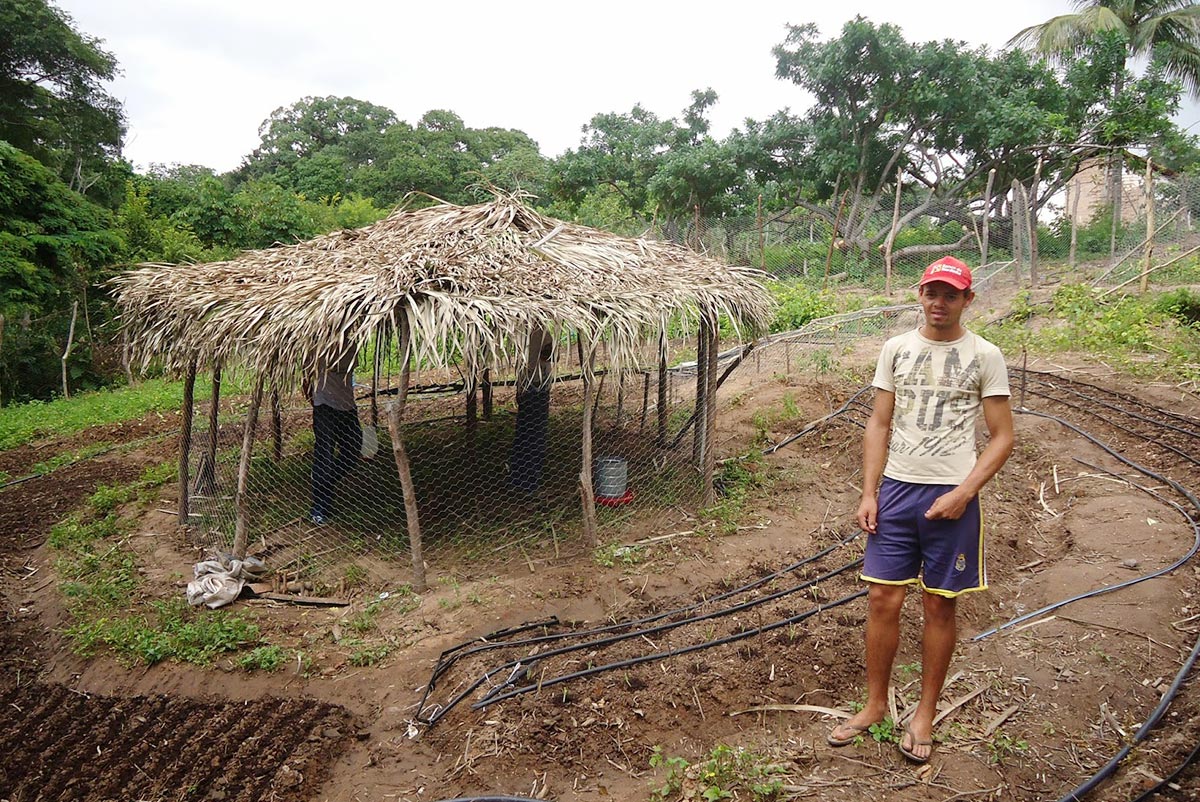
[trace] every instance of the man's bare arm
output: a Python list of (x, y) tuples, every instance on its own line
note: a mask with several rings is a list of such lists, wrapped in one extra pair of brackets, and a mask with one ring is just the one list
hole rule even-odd
[(983, 411), (990, 438), (988, 444), (980, 454), (971, 472), (955, 489), (938, 498), (926, 513), (926, 519), (957, 519), (963, 514), (968, 503), (979, 493), (982, 488), (1002, 467), (1012, 452), (1015, 436), (1009, 396), (990, 396), (983, 399)]

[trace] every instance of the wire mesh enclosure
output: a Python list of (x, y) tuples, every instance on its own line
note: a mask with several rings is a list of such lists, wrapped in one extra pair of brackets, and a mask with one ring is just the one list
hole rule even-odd
[[(492, 377), (469, 390), (463, 381), (447, 381), (444, 370), (417, 374), (406, 403), (403, 435), (420, 517), (424, 561), (435, 571), (462, 577), (484, 577), (512, 567), (578, 556), (588, 545), (582, 531), (580, 488), (583, 446), (584, 389), (578, 363), (566, 361), (543, 394), (522, 388), (515, 372)], [(335, 481), (328, 518), (314, 522), (314, 410), (297, 393), (265, 404), (256, 426), (245, 494), (250, 553), (269, 559), (279, 589), (330, 594), (361, 583), (408, 582), (411, 554), (406, 508), (387, 420), (387, 406), (396, 393), (395, 376), (381, 375), (372, 390), (370, 356), (363, 357), (357, 374), (358, 430), (350, 437), (353, 450)], [(700, 505), (702, 485), (694, 454), (696, 393), (695, 363), (660, 371), (610, 372), (597, 367), (592, 405), (593, 482), (601, 544), (631, 529), (652, 532), (671, 528)], [(235, 411), (226, 406), (218, 419), (215, 441), (209, 429), (211, 414), (196, 422), (189, 449), (190, 519), (199, 544), (217, 552), (233, 550), (237, 479), (245, 422), (244, 405)]]

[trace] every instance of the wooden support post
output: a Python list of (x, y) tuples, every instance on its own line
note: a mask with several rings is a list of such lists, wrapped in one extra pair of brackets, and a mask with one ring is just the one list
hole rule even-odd
[(468, 433), (474, 434), (477, 428), (478, 410), (478, 389), (475, 376), (471, 375), (464, 381), (464, 388), (466, 393), (465, 422)]
[(491, 376), (490, 368), (484, 368), (482, 376), (482, 416), (484, 421), (491, 421), (493, 414), (493, 386)]
[(1148, 156), (1146, 162), (1145, 184), (1144, 188), (1146, 200), (1146, 229), (1148, 233), (1139, 285), (1140, 293), (1145, 294), (1148, 289), (1148, 280), (1154, 248), (1155, 210), (1153, 184), (1152, 159)]
[(716, 459), (716, 409), (717, 373), (719, 349), (719, 328), (714, 314), (709, 325), (708, 366), (706, 372), (706, 386), (705, 390), (706, 410), (704, 422), (706, 427), (704, 456), (702, 468), (704, 507), (711, 507), (715, 502), (714, 479)]
[(983, 207), (984, 217), (982, 229), (981, 259), (979, 264), (982, 266), (988, 264), (989, 252), (989, 237), (991, 210), (992, 191), (997, 169), (993, 168), (989, 172), (986, 187)]
[(892, 223), (885, 244), (885, 295), (890, 297), (892, 293), (893, 259), (894, 240), (898, 232), (900, 205), (902, 189), (902, 170), (898, 167), (896, 172), (895, 193)]
[(279, 390), (273, 385), (271, 395), (272, 433), (272, 457), (274, 462), (278, 463), (282, 460), (283, 452), (283, 437), (282, 414)]
[(1019, 284), (1021, 272), (1021, 256), (1020, 237), (1018, 225), (1017, 212), (1020, 206), (1022, 194), (1021, 186), (1018, 180), (1014, 178), (1012, 182), (1012, 200), (1010, 204), (1011, 251), (1014, 264), (1014, 272)]
[(424, 592), (427, 587), (420, 522), (409, 460), (406, 451), (402, 427), (402, 417), (406, 406), (410, 377), (411, 346), (409, 321), (405, 317), (400, 320), (398, 353), (401, 365), (397, 394), (388, 411), (388, 422), (395, 461), (402, 492), (413, 567), (413, 587), (418, 592)]
[(657, 397), (658, 443), (659, 447), (665, 447), (667, 443), (667, 415), (669, 374), (667, 368), (667, 335), (665, 326), (660, 332)]
[(580, 343), (583, 387), (584, 385), (581, 461), (581, 472), (579, 476), (579, 489), (582, 504), (584, 537), (586, 545), (592, 550), (598, 546), (598, 537), (594, 491), (592, 478), (593, 464), (593, 445), (592, 440), (593, 406), (592, 402), (596, 343), (590, 343), (585, 357), (581, 339)]
[(206, 446), (200, 457), (194, 490), (196, 494), (207, 496), (216, 494), (216, 472), (215, 463), (218, 445), (219, 423), (219, 410), (221, 383), (221, 364), (214, 364), (212, 379), (212, 389), (209, 408), (207, 441)]
[(248, 541), (248, 479), (253, 453), (257, 422), (263, 391), (264, 377), (260, 374), (256, 382), (245, 422), (242, 447), (240, 458), (235, 499), (236, 516), (233, 549), (233, 558), (240, 560), (245, 558)]
[(194, 359), (189, 366), (184, 383), (181, 416), (181, 427), (179, 443), (178, 468), (178, 524), (185, 525), (189, 522), (190, 500), (189, 462), (193, 429), (194, 401), (194, 393), (197, 364)]
[(702, 470), (706, 443), (705, 438), (707, 431), (705, 415), (707, 410), (706, 391), (708, 384), (706, 373), (708, 366), (707, 348), (709, 344), (708, 326), (709, 320), (706, 309), (701, 315), (697, 340), (696, 381), (695, 401), (693, 418), (695, 422), (693, 441), (693, 464), (698, 471)]
[(1068, 197), (1065, 203), (1069, 209), (1070, 224), (1069, 267), (1073, 269), (1076, 265), (1077, 257), (1078, 222), (1077, 217), (1080, 192), (1078, 187), (1071, 188), (1076, 179), (1072, 179), (1066, 186)]
[(1037, 220), (1037, 214), (1040, 180), (1043, 164), (1043, 159), (1040, 155), (1036, 163), (1034, 178), (1029, 198), (1027, 216), (1027, 223), (1030, 240), (1030, 288), (1036, 288), (1039, 281), (1039, 269), (1038, 260), (1039, 254)]
[(765, 232), (764, 219), (762, 209), (762, 204), (763, 198), (761, 192), (757, 198), (757, 218), (758, 238), (759, 260), (759, 268), (765, 271)]
[(69, 357), (73, 347), (73, 340), (79, 303), (74, 300), (72, 308), (72, 315), (69, 327), (67, 342), (61, 358), (63, 397), (69, 399), (68, 364)]
[(649, 382), (649, 372), (643, 372), (643, 390), (642, 407), (639, 426), (639, 431), (644, 431), (645, 427), (648, 410)]

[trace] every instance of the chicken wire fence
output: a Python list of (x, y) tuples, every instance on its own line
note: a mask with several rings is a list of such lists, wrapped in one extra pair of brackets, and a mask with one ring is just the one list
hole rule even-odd
[[(1039, 205), (1035, 220), (1030, 210), (1035, 201), (1024, 186), (1014, 186), (986, 224), (978, 208), (955, 198), (929, 200), (920, 213), (899, 225), (888, 243), (894, 220), (891, 200), (884, 196), (874, 212), (850, 219), (848, 214), (839, 216), (835, 205), (823, 210), (800, 210), (715, 219), (698, 218), (651, 227), (652, 236), (679, 241), (731, 262), (759, 267), (773, 279), (808, 283), (829, 288), (856, 287), (880, 292), (887, 285), (889, 252), (892, 290), (914, 287), (927, 263), (949, 252), (989, 272), (1005, 268), (1017, 282), (1032, 283), (1064, 279), (1064, 272), (1085, 268), (1092, 282), (1110, 286), (1124, 282), (1144, 270), (1147, 247), (1152, 246), (1152, 282), (1175, 284), (1196, 262), (1187, 258), (1166, 265), (1200, 243), (1193, 220), (1200, 209), (1200, 179), (1185, 175), (1152, 178), (1148, 194), (1146, 178), (1126, 172), (1123, 179), (1124, 194), (1117, 226), (1103, 189), (1108, 179), (1103, 173), (1083, 178)], [(901, 197), (900, 219), (925, 200)]]
[[(520, 389), (515, 376), (495, 376), (469, 394), (461, 381), (449, 381), (433, 372), (413, 374), (401, 427), (414, 487), (424, 561), (432, 572), (466, 578), (487, 577), (513, 565), (533, 567), (585, 551), (580, 490), (583, 442), (584, 388), (578, 364), (564, 361), (548, 390)], [(314, 519), (314, 409), (299, 394), (277, 399), (268, 392), (258, 420), (245, 491), (245, 508), (250, 554), (266, 561), (279, 590), (330, 593), (366, 583), (407, 583), (412, 568), (406, 511), (386, 413), (395, 394), (396, 376), (381, 375), (372, 394), (371, 369), (361, 358), (356, 374), (357, 430), (347, 438), (345, 454), (335, 448), (331, 507), (327, 519)], [(704, 490), (694, 448), (696, 383), (694, 364), (617, 375), (599, 368), (593, 381), (592, 422), (593, 479), (601, 545), (630, 530), (653, 533), (679, 526), (696, 511)], [(216, 554), (231, 552), (236, 524), (236, 488), (246, 418), (245, 397), (220, 403), (215, 439), (210, 432), (209, 415), (197, 414), (188, 452), (189, 517), (197, 544)]]

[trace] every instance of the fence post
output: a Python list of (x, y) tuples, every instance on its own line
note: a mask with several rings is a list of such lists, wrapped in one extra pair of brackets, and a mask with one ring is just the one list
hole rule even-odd
[(993, 168), (989, 172), (985, 193), (983, 209), (984, 217), (982, 231), (981, 258), (981, 265), (985, 265), (988, 263), (989, 251), (989, 241), (992, 191), (997, 169)]
[(244, 560), (247, 548), (248, 532), (248, 501), (247, 497), (248, 479), (252, 458), (258, 415), (263, 392), (264, 375), (260, 373), (256, 381), (244, 428), (242, 450), (240, 455), (235, 505), (236, 510), (235, 533), (233, 548), (233, 557), (238, 560)]
[(400, 318), (398, 329), (399, 343), (398, 352), (401, 364), (397, 394), (388, 411), (388, 422), (394, 457), (402, 492), (413, 567), (413, 587), (418, 592), (423, 592), (427, 587), (420, 522), (409, 460), (406, 451), (401, 423), (402, 417), (406, 404), (410, 378), (410, 326), (406, 315)]
[(885, 295), (890, 297), (892, 293), (893, 259), (894, 240), (897, 234), (902, 186), (902, 169), (897, 168), (896, 176), (893, 214), (891, 227), (885, 243)]
[(1027, 209), (1026, 220), (1029, 233), (1030, 275), (1030, 286), (1035, 289), (1038, 284), (1038, 260), (1039, 252), (1038, 247), (1037, 222), (1038, 191), (1043, 163), (1043, 159), (1039, 156), (1036, 164), (1034, 177)]
[(581, 497), (585, 543), (593, 550), (598, 546), (595, 500), (592, 478), (593, 453), (592, 455), (593, 389), (594, 369), (596, 345), (594, 341), (589, 344), (584, 357), (581, 332), (580, 344), (581, 370), (584, 391), (582, 429), (581, 470), (579, 477), (579, 490)]
[(1147, 210), (1146, 215), (1147, 239), (1139, 287), (1140, 293), (1145, 294), (1148, 289), (1148, 280), (1154, 247), (1155, 210), (1153, 184), (1152, 160), (1148, 155), (1146, 162), (1145, 187), (1146, 206)]
[(760, 269), (765, 271), (765, 237), (764, 222), (762, 210), (762, 194), (760, 193), (757, 198), (757, 219)]
[(190, 485), (188, 473), (193, 424), (194, 404), (194, 391), (197, 368), (197, 362), (194, 358), (188, 368), (184, 383), (182, 405), (177, 477), (178, 481), (178, 523), (185, 526), (188, 522), (190, 509), (189, 496)]

